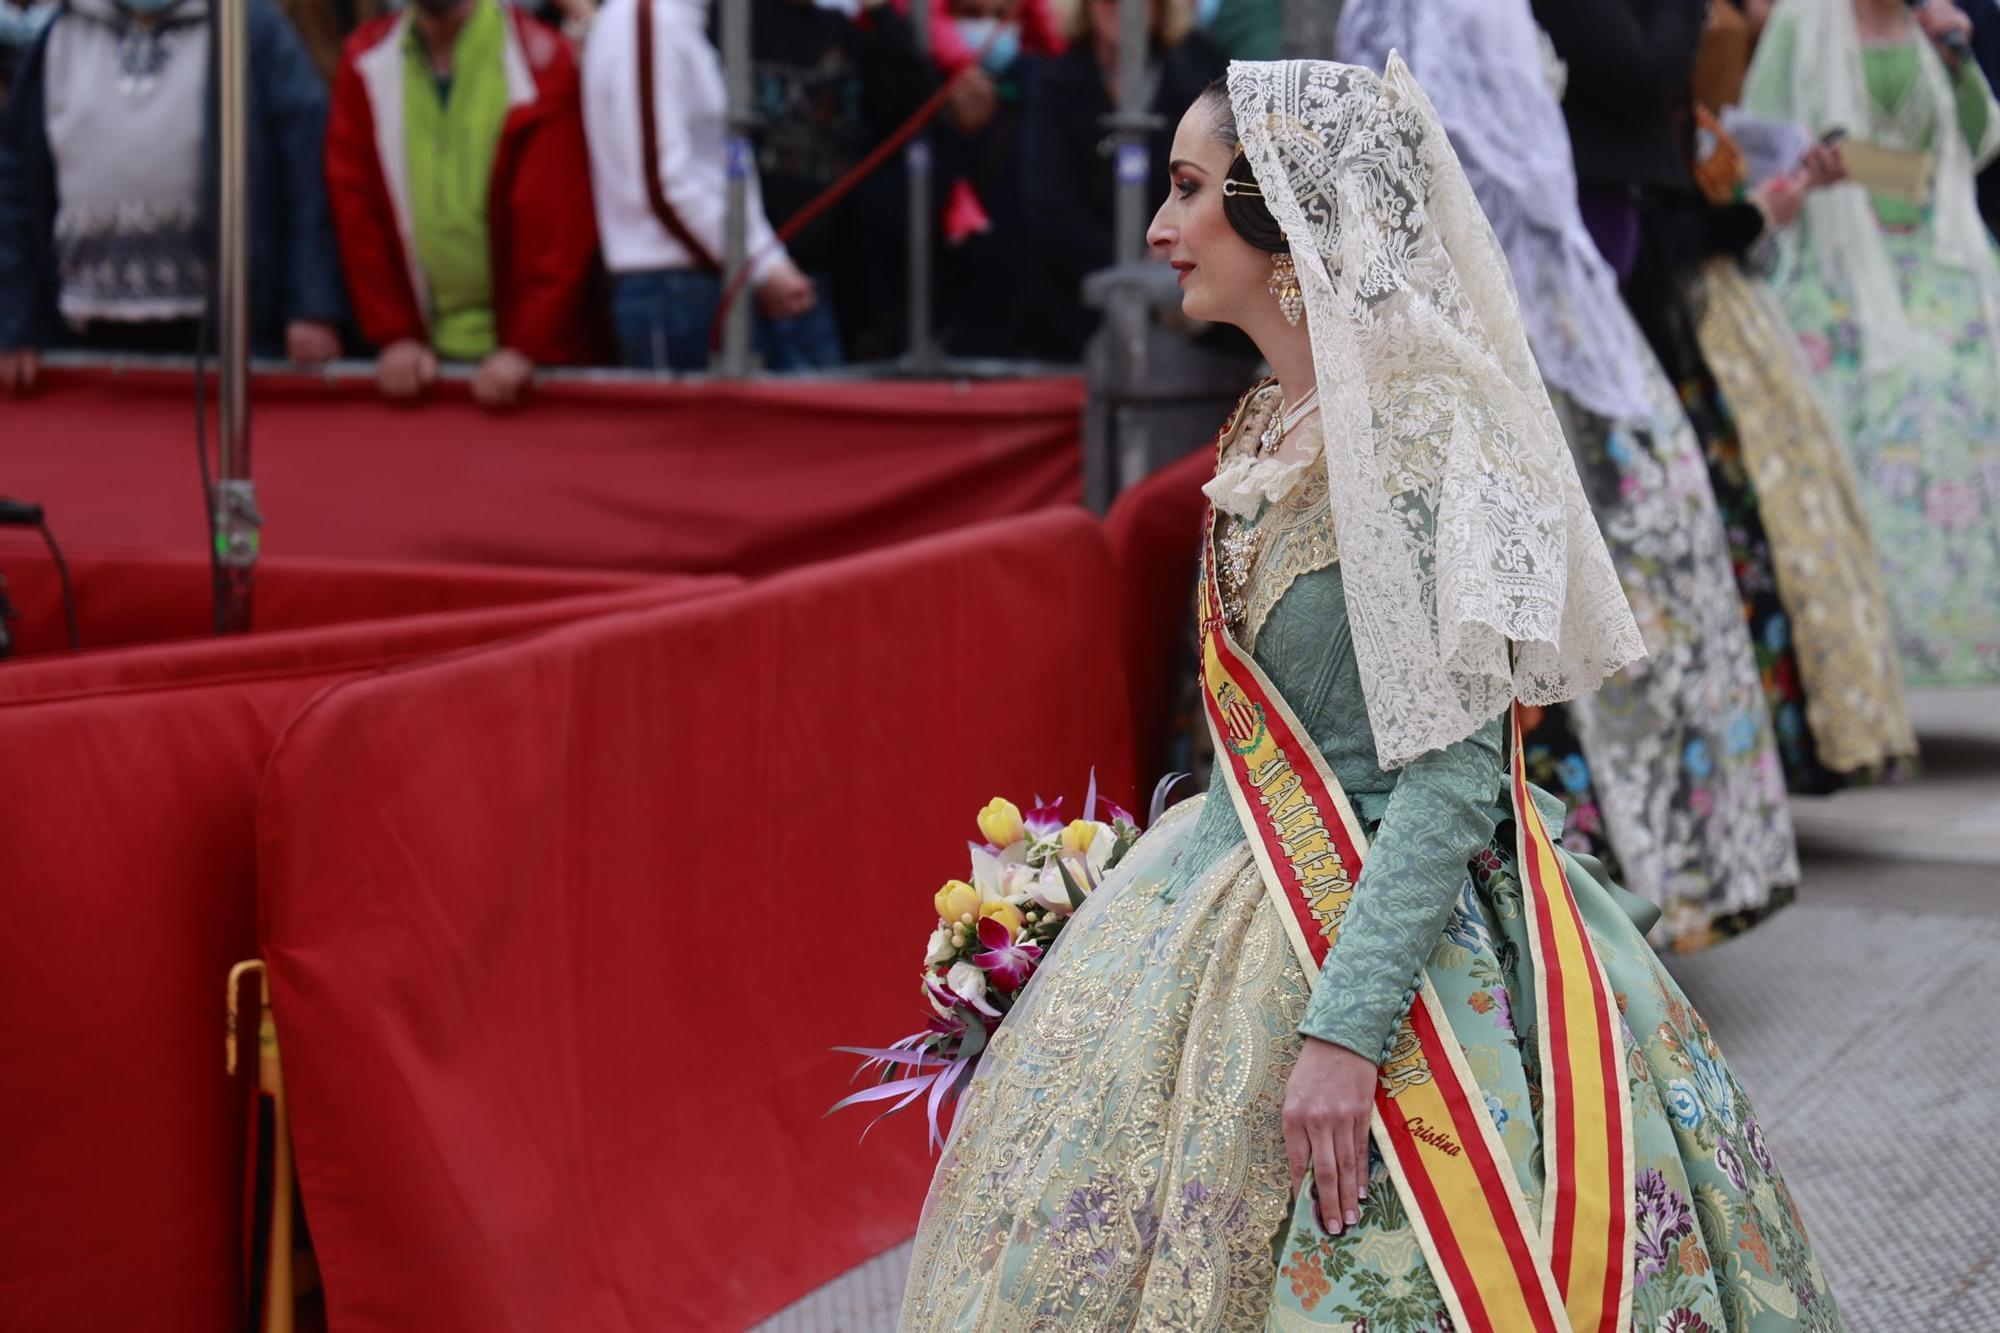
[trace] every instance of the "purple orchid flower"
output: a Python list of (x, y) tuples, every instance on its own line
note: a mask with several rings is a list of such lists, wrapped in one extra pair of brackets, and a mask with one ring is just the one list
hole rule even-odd
[(1032, 943), (1015, 941), (1003, 923), (990, 917), (979, 922), (978, 935), (982, 950), (973, 959), (974, 964), (985, 971), (993, 984), (1002, 991), (1017, 992), (1035, 969), (1042, 955), (1042, 948)]
[(1090, 772), (1089, 781), (1082, 818), (1088, 822), (1098, 822), (1098, 811), (1101, 803), (1103, 814), (1103, 821), (1116, 828), (1122, 825), (1136, 826), (1137, 822), (1130, 812), (1108, 797), (1099, 797), (1096, 774), (1093, 766)]
[(1052, 802), (1045, 802), (1037, 795), (1035, 807), (1023, 816), (1024, 825), (1031, 839), (1044, 839), (1059, 834), (1065, 823), (1060, 814), (1062, 802), (1060, 798)]

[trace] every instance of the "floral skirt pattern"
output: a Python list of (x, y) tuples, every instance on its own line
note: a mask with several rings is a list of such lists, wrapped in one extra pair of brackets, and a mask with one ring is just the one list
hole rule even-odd
[(1790, 791), (1825, 793), (1838, 785), (1821, 765), (1806, 721), (1807, 705), (1791, 634), (1791, 621), (1779, 593), (1771, 545), (1762, 519), (1758, 495), (1742, 462), (1742, 450), (1732, 412), (1705, 366), (1698, 366), (1676, 388), (1708, 462), (1711, 485), (1729, 549), (1732, 570)]
[[(1451, 1322), (1380, 1156), (1371, 1152), (1371, 1186), (1359, 1226), (1329, 1237), (1291, 1197), (1280, 1115), (1309, 987), (1246, 847), (1240, 844), (1172, 902), (1159, 892), (1201, 802), (1171, 811), (1082, 908), (998, 1032), (960, 1110), (924, 1209), (901, 1319), (906, 1331), (1339, 1329), (1349, 1333), (1443, 1333)], [(1831, 1333), (1844, 1327), (1789, 1192), (1769, 1155), (1752, 1109), (1702, 1023), (1607, 889), (1570, 859), (1570, 879), (1625, 1016), (1639, 1189), (1633, 1333)], [(1509, 851), (1495, 845), (1477, 857), (1428, 969), (1471, 1070), (1480, 1083), (1534, 1217), (1541, 1193), (1535, 1024), (1520, 895)]]
[(2000, 329), (1992, 326), (1980, 294), (2000, 306), (2000, 258), (1991, 257), (1977, 274), (1938, 263), (1931, 227), (1883, 230), (1907, 320), (1932, 340), (1928, 353), (1904, 366), (1865, 370), (1860, 361), (1861, 336), (1846, 292), (1831, 284), (1809, 254), (1778, 287), (1778, 294), (1835, 424), (1843, 431), (1889, 588), (1904, 680), (1911, 685), (2000, 682), (2000, 365), (1993, 348)]
[(1625, 887), (1663, 908), (1654, 943), (1684, 952), (1707, 948), (1722, 935), (1721, 922), (1740, 930), (1785, 902), (1800, 874), (1782, 764), (1702, 447), (1665, 373), (1655, 365), (1648, 369), (1655, 418), (1649, 430), (1612, 423), (1551, 392), (1582, 481), (1648, 648), (1648, 656), (1611, 677), (1597, 692), (1568, 705), (1569, 722), (1579, 738)]
[[(1786, 746), (1787, 769), (1794, 791), (1898, 777), (1913, 765), (1916, 744), (1901, 683), (1895, 636), (1875, 546), (1839, 433), (1822, 407), (1776, 303), (1731, 260), (1715, 260), (1706, 271), (1698, 332), (1702, 353), (1732, 428), (1706, 438), (1718, 502), (1729, 516), (1734, 495), (1753, 498), (1757, 532), (1731, 530), (1732, 549), (1762, 541), (1785, 622), (1766, 616), (1757, 646), (1775, 711), (1783, 708), (1784, 681), (1776, 675), (1794, 662), (1804, 690), (1804, 718), (1818, 772), (1802, 772), (1796, 746)], [(1782, 710), (1775, 717), (1782, 746), (1793, 722)], [(1793, 651), (1777, 657), (1787, 641)]]

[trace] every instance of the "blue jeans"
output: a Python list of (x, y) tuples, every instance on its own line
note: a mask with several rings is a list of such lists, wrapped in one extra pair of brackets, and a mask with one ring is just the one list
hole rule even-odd
[[(688, 372), (708, 369), (710, 333), (722, 293), (720, 277), (698, 269), (672, 269), (612, 275), (612, 315), (624, 367)], [(816, 280), (820, 300), (813, 310), (791, 319), (773, 320), (754, 310), (754, 292), (747, 287), (737, 299), (753, 303), (753, 340), (766, 369), (777, 372), (830, 368), (842, 365), (843, 357), (826, 283)]]

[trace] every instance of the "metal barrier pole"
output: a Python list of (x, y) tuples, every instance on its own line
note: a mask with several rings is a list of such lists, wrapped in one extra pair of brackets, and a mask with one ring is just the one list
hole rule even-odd
[(219, 143), (216, 314), (220, 403), (218, 465), (211, 498), (217, 571), (215, 622), (217, 633), (241, 633), (250, 629), (252, 576), (258, 555), (261, 522), (250, 472), (247, 137), (248, 79), (247, 0), (225, 0), (215, 9)]
[(1148, 21), (1151, 0), (1119, 0), (1118, 106), (1104, 121), (1116, 138), (1115, 165), (1114, 263), (1135, 263), (1145, 258), (1149, 135), (1162, 121), (1148, 106), (1147, 70), (1152, 52)]
[[(751, 0), (722, 0), (721, 36), (729, 105), (729, 136), (727, 144), (727, 201), (724, 272), (731, 276), (741, 273), (747, 260), (749, 183), (755, 164), (750, 134), (754, 124), (750, 98), (751, 28)], [(745, 378), (751, 370), (751, 317), (754, 293), (744, 293), (747, 298), (734, 301), (725, 319), (721, 373), (730, 378)]]
[[(921, 130), (908, 143), (904, 156), (907, 192), (907, 240), (906, 297), (908, 316), (908, 347), (906, 355), (908, 369), (918, 373), (933, 373), (939, 363), (933, 340), (932, 286), (933, 152), (928, 130)], [(909, 13), (915, 47), (920, 60), (928, 64), (932, 57), (930, 0), (912, 0)]]

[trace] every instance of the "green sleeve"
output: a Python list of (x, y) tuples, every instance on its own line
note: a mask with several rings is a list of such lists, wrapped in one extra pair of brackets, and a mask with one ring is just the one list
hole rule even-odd
[[(1793, 52), (1796, 41), (1796, 19), (1788, 10), (1780, 9), (1771, 18), (1759, 40), (1741, 95), (1741, 104), (1745, 110), (1771, 119), (1788, 120), (1794, 117), (1791, 77)], [(1817, 134), (1831, 127), (1808, 127)]]
[(1977, 61), (1967, 60), (1960, 67), (1955, 80), (1956, 100), (1960, 126), (1970, 151), (1977, 157), (1997, 111), (1993, 93)]
[(1364, 861), (1363, 870), (1337, 940), (1316, 980), (1300, 1032), (1344, 1047), (1379, 1063), (1386, 1055), (1414, 993), (1419, 972), (1443, 932), (1466, 877), (1468, 860), (1490, 840), (1496, 826), (1496, 799), (1504, 781), (1501, 723), (1496, 719), (1467, 739), (1412, 760), (1400, 772)]

